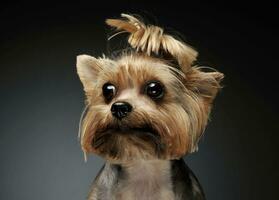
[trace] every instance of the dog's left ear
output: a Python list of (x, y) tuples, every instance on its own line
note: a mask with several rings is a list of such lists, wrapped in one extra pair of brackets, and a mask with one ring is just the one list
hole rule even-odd
[(195, 67), (191, 67), (193, 68), (186, 74), (186, 86), (196, 94), (196, 96), (200, 97), (206, 107), (207, 107), (208, 111), (210, 111), (210, 108), (213, 101), (216, 96), (217, 92), (222, 88), (221, 84), (220, 84), (224, 77), (224, 74), (223, 74), (219, 72), (205, 72), (201, 71), (201, 69)]
[(200, 69), (202, 68), (192, 67), (185, 75), (185, 84), (186, 88), (193, 92), (193, 96), (198, 103), (200, 107), (199, 111), (199, 118), (202, 122), (200, 123), (200, 127), (202, 131), (200, 132), (195, 133), (193, 137), (192, 146), (190, 151), (193, 152), (197, 150), (197, 144), (203, 133), (203, 131), (207, 123), (207, 120), (210, 114), (212, 106), (213, 101), (215, 98), (218, 92), (222, 87), (221, 82), (224, 77), (223, 73), (217, 72), (205, 72)]

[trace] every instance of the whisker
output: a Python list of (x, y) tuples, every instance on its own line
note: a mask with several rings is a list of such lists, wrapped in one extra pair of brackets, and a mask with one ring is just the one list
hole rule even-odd
[(82, 124), (83, 120), (85, 117), (87, 113), (88, 109), (88, 107), (90, 106), (86, 105), (83, 110), (79, 121), (78, 137), (79, 139), (81, 136), (82, 128)]

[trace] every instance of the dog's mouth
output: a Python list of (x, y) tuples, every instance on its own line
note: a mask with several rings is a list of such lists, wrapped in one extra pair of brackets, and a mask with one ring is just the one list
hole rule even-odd
[(160, 135), (159, 135), (158, 131), (151, 126), (147, 124), (146, 124), (139, 127), (131, 127), (126, 125), (108, 126), (105, 128), (97, 132), (95, 136), (92, 141), (93, 148), (97, 148), (101, 146), (107, 142), (112, 138), (120, 136), (129, 137), (135, 137), (139, 139), (147, 142), (151, 142), (152, 141), (156, 143), (159, 143), (160, 139)]
[(147, 124), (146, 124), (139, 127), (131, 127), (126, 125), (110, 126), (109, 126), (99, 132), (101, 132), (101, 134), (152, 134), (157, 136), (159, 135), (156, 129), (155, 129), (151, 126)]
[(154, 156), (159, 159), (161, 155), (164, 155), (166, 148), (165, 142), (163, 141), (161, 136), (159, 132), (154, 128), (151, 125), (145, 124), (138, 127), (132, 127), (128, 125), (124, 126), (121, 123), (121, 126), (117, 125), (118, 126), (108, 126), (104, 129), (103, 129), (96, 133), (91, 142), (92, 147), (101, 155), (108, 155), (114, 158), (130, 158), (134, 156), (139, 157), (137, 156), (141, 155), (143, 159), (146, 155), (151, 155), (152, 158)]

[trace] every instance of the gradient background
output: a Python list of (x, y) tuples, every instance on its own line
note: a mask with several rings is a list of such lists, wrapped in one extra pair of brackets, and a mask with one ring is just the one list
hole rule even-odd
[(199, 152), (187, 157), (186, 161), (196, 174), (204, 188), (208, 200), (263, 199), (274, 199), (278, 198), (278, 108), (278, 80), (277, 76), (278, 60), (278, 26), (276, 5), (268, 2), (248, 4), (237, 2), (220, 4), (204, 3), (197, 1), (185, 1), (184, 4), (173, 1), (159, 3), (122, 2), (112, 4), (105, 0), (96, 4), (92, 3), (60, 4), (2, 4), (0, 10), (1, 27), (0, 52), (1, 71), (0, 76), (1, 101), (0, 124), (0, 199), (14, 200), (18, 199), (31, 200), (70, 200), (85, 199), (91, 182), (104, 161), (96, 156), (90, 156), (86, 164), (77, 139), (79, 117), (83, 108), (83, 90), (75, 71), (75, 59), (78, 54), (86, 53), (97, 56), (106, 51), (106, 37), (109, 32), (103, 21), (108, 17), (118, 17), (121, 12), (136, 13), (143, 15), (151, 22), (175, 29), (185, 36), (185, 40), (200, 52), (199, 63), (214, 67), (225, 74), (224, 88), (217, 98), (210, 122), (200, 145)]

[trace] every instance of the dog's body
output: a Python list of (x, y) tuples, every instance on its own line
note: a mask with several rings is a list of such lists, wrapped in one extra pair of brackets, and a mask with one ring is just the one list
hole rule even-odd
[(118, 164), (110, 164), (108, 161), (103, 167), (96, 178), (92, 186), (92, 190), (89, 195), (88, 199), (91, 200), (157, 200), (201, 200), (205, 199), (203, 191), (198, 181), (195, 176), (182, 159), (178, 160), (174, 160), (170, 161), (166, 160), (154, 160), (150, 161), (140, 160), (125, 164), (120, 165)]
[(113, 19), (107, 20), (107, 24), (130, 34), (128, 41), (131, 47), (129, 50), (124, 50), (116, 57), (108, 57), (96, 58), (86, 55), (77, 56), (77, 70), (86, 95), (86, 111), (82, 117), (80, 133), (82, 150), (86, 153), (94, 153), (103, 157), (107, 162), (95, 181), (89, 196), (89, 200), (129, 200), (136, 199), (145, 200), (158, 199), (162, 200), (205, 199), (202, 190), (196, 178), (181, 158), (185, 155), (197, 150), (197, 144), (205, 129), (212, 105), (213, 100), (221, 87), (219, 83), (223, 79), (223, 74), (216, 72), (204, 72), (201, 67), (193, 66), (198, 53), (188, 45), (163, 32), (162, 28), (151, 25), (146, 25), (133, 16), (123, 14), (124, 19)]

